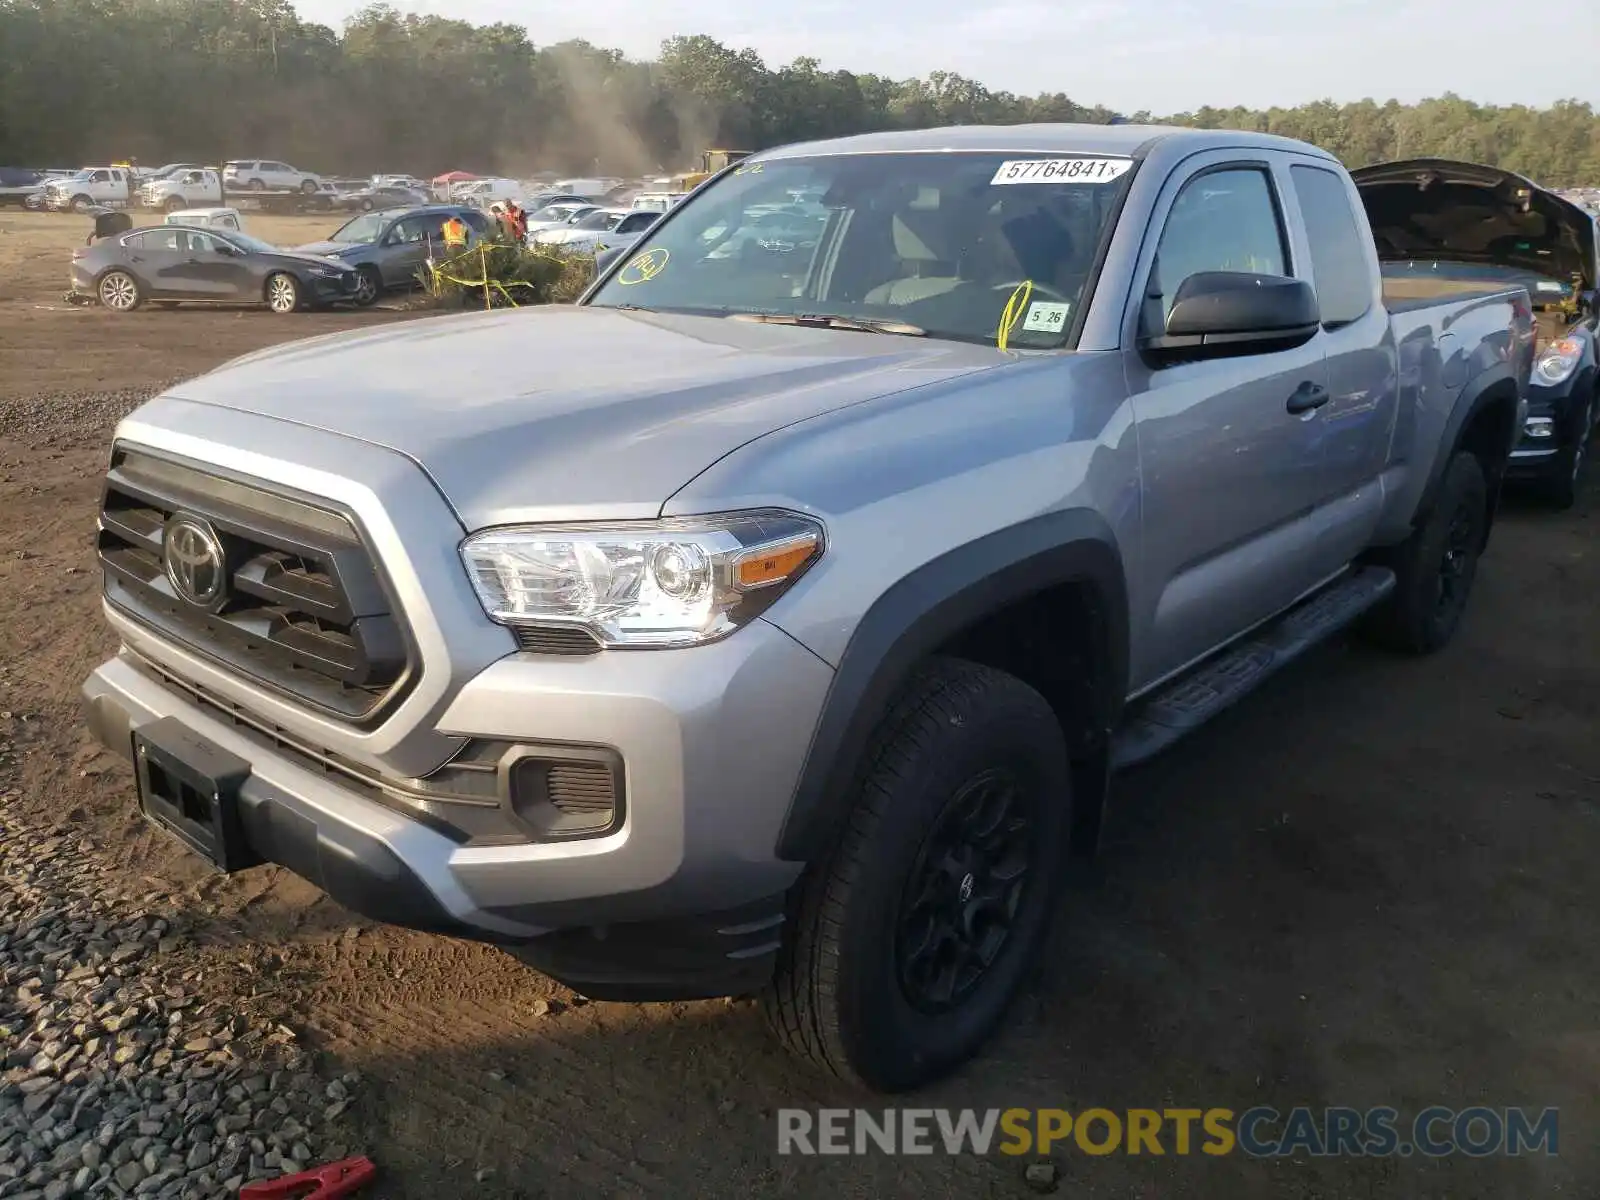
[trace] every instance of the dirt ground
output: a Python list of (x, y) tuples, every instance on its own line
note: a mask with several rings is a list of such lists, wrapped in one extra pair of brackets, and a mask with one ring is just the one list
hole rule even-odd
[[(1497, 531), (1460, 639), (1435, 660), (1400, 662), (1344, 641), (1328, 647), (1185, 746), (1119, 784), (1102, 860), (1071, 887), (1045, 973), (984, 1059), (911, 1105), (1111, 1108), (1392, 1105), (1408, 1115), (1431, 1104), (1560, 1107), (1560, 1157), (1481, 1160), (1139, 1157), (1058, 1151), (1059, 1194), (1080, 1197), (1593, 1197), (1600, 1182), (1600, 992), (1593, 938), (1600, 901), (1600, 621), (1599, 491), (1561, 516), (1514, 504)], [(1021, 1196), (1024, 1163), (1004, 1157), (796, 1158), (776, 1155), (776, 1108), (870, 1104), (791, 1065), (770, 1043), (748, 1002), (636, 1007), (585, 1002), (490, 949), (363, 924), (275, 867), (218, 879), (137, 820), (127, 772), (85, 743), (76, 686), (112, 645), (99, 618), (91, 533), (111, 421), (154, 387), (265, 344), (397, 316), (181, 311), (114, 315), (58, 302), (82, 218), (0, 214), (0, 779), (26, 817), (88, 825), (126, 870), (183, 899), (203, 927), (218, 982), (248, 971), (308, 1044), (362, 1076), (364, 1147), (386, 1170), (375, 1196)], [(283, 242), (310, 240), (331, 221), (253, 221), (254, 233)]]

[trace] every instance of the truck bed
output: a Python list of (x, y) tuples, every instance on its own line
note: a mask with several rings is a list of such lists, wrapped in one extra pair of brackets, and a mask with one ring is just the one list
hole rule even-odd
[(1489, 295), (1515, 290), (1502, 281), (1492, 280), (1474, 281), (1448, 278), (1394, 277), (1385, 276), (1382, 280), (1383, 299), (1386, 307), (1391, 313), (1408, 311), (1454, 300), (1467, 300), (1476, 296)]

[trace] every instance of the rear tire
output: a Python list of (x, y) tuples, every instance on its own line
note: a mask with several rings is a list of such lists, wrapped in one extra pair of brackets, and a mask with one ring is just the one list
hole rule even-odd
[(1374, 641), (1390, 649), (1411, 654), (1432, 654), (1452, 640), (1467, 606), (1487, 532), (1488, 490), (1482, 467), (1475, 455), (1459, 451), (1447, 466), (1434, 505), (1421, 526), (1385, 562), (1396, 571), (1397, 588), (1370, 617), (1365, 628)]
[(302, 306), (302, 292), (298, 280), (288, 273), (278, 272), (269, 276), (265, 282), (265, 300), (269, 309), (277, 315), (287, 315), (296, 311)]
[(259, 178), (255, 178), (250, 180), (247, 185), (248, 190), (255, 192), (261, 192), (265, 189), (264, 181)]
[(799, 889), (795, 915), (765, 1007), (771, 1027), (788, 1049), (841, 1079), (887, 1093), (915, 1088), (948, 1074), (976, 1053), (998, 1024), (1032, 967), (1052, 914), (1067, 856), (1071, 798), (1067, 746), (1051, 707), (1036, 691), (1010, 675), (966, 661), (938, 658), (916, 674), (875, 734), (848, 822), (829, 856), (810, 866)]
[(143, 291), (137, 279), (128, 272), (114, 268), (102, 275), (96, 286), (96, 295), (102, 307), (112, 311), (122, 313), (131, 312), (138, 308), (143, 301)]

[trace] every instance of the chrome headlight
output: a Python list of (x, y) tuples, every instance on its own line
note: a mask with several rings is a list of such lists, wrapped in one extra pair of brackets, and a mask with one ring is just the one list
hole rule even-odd
[(755, 617), (797, 580), (824, 551), (824, 530), (818, 522), (783, 510), (760, 510), (726, 515), (624, 523), (533, 526), (491, 530), (468, 538), (461, 547), (463, 561), (486, 613), (498, 623), (521, 628), (583, 627), (606, 647), (683, 647), (719, 640)]
[(1568, 337), (1553, 342), (1539, 354), (1534, 367), (1535, 382), (1547, 385), (1557, 385), (1563, 383), (1575, 372), (1583, 357), (1583, 343), (1580, 339)]

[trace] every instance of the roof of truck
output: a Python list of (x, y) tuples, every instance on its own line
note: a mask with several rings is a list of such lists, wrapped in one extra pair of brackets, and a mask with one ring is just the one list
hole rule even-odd
[(1041, 123), (1000, 126), (956, 126), (919, 130), (872, 133), (784, 146), (751, 157), (765, 159), (829, 154), (960, 151), (1097, 154), (1142, 157), (1158, 144), (1179, 143), (1190, 152), (1213, 148), (1242, 147), (1289, 150), (1333, 159), (1332, 155), (1308, 143), (1258, 132), (1200, 129), (1178, 126)]

